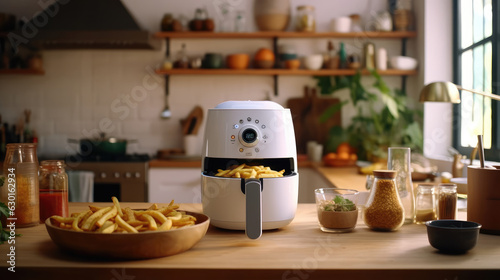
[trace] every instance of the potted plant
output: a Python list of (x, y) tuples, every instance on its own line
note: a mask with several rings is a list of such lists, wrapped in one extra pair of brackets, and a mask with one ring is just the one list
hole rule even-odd
[(403, 146), (410, 147), (412, 151), (419, 152), (423, 151), (423, 136), (420, 123), (422, 116), (422, 111), (408, 108), (406, 93), (400, 90), (391, 91), (378, 73), (374, 70), (370, 70), (370, 74), (375, 80), (373, 88), (379, 91), (379, 95), (368, 90), (362, 85), (360, 70), (354, 76), (315, 77), (321, 94), (334, 94), (340, 89), (346, 88), (350, 91), (349, 96), (351, 100), (346, 100), (326, 110), (319, 120), (323, 122), (332, 116), (347, 104), (351, 103), (357, 112), (350, 125), (345, 128), (338, 126), (332, 128), (325, 146), (326, 151), (334, 151), (340, 143), (347, 142), (357, 150), (358, 159), (373, 161), (387, 158), (387, 148), (391, 146)]
[(328, 188), (315, 190), (317, 207), (318, 220), (321, 230), (325, 232), (347, 232), (353, 230), (356, 225), (358, 217), (358, 208), (355, 202), (355, 198), (359, 192), (355, 190)]

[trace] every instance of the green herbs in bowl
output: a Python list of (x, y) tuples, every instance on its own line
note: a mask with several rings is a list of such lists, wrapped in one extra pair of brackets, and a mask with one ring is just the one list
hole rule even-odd
[(325, 201), (324, 200), (323, 211), (332, 211), (339, 212), (352, 211), (357, 209), (356, 206), (353, 201), (350, 200), (339, 195), (337, 195), (333, 200), (329, 201)]

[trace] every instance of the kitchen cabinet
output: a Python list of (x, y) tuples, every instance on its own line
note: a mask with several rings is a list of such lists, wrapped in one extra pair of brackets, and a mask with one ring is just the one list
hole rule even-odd
[(149, 181), (148, 202), (157, 203), (169, 203), (172, 199), (177, 203), (201, 203), (201, 168), (178, 168), (174, 167), (172, 168), (149, 168)]
[[(0, 65), (0, 75), (5, 75), (9, 74), (14, 75), (44, 75), (45, 73), (46, 72), (42, 69), (24, 68), (8, 68), (4, 66), (5, 61), (4, 60), (4, 54), (7, 53), (7, 49), (10, 44), (8, 36), (9, 32), (0, 32), (0, 60), (1, 58)], [(34, 51), (33, 49), (29, 48), (30, 53)]]
[(299, 167), (298, 171), (299, 173), (299, 188), (298, 203), (315, 203), (315, 197), (314, 190), (320, 188), (329, 188), (334, 186), (329, 182), (320, 174), (313, 168), (307, 167)]
[[(405, 56), (406, 50), (406, 43), (407, 39), (416, 37), (416, 32), (411, 31), (378, 32), (367, 31), (363, 32), (338, 33), (336, 32), (260, 32), (238, 33), (194, 32), (158, 32), (153, 35), (157, 38), (166, 40), (166, 55), (169, 56), (170, 52), (170, 39), (271, 39), (273, 42), (273, 47), (276, 58), (277, 56), (277, 45), (279, 39), (294, 38), (308, 39), (317, 38), (366, 38), (371, 40), (382, 39), (399, 39), (402, 43), (401, 54)], [(295, 70), (274, 68), (272, 69), (244, 69), (240, 70), (228, 69), (172, 69), (166, 70), (157, 68), (156, 73), (160, 75), (164, 75), (166, 80), (166, 91), (169, 91), (169, 75), (253, 75), (274, 76), (274, 94), (278, 95), (277, 80), (278, 76), (285, 75), (335, 76), (355, 75), (356, 70), (348, 69), (337, 69), (331, 70), (327, 69), (315, 70), (311, 70), (299, 69)], [(405, 70), (390, 69), (377, 72), (381, 75), (394, 75), (403, 77), (403, 90), (405, 86), (405, 77), (418, 74), (416, 70)], [(365, 70), (361, 73), (366, 75), (370, 73)]]

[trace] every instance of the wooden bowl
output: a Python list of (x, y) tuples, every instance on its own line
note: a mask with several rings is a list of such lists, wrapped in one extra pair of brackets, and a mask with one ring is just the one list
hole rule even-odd
[(250, 58), (248, 54), (231, 54), (226, 57), (226, 64), (227, 68), (234, 69), (244, 69), (248, 68)]
[(145, 259), (163, 257), (180, 253), (190, 249), (206, 234), (210, 221), (209, 217), (203, 214), (187, 211), (183, 211), (187, 214), (194, 216), (197, 220), (195, 225), (166, 231), (154, 231), (135, 233), (110, 233), (80, 232), (67, 229), (62, 229), (51, 224), (50, 217), (45, 222), (46, 228), (51, 238), (56, 245), (65, 251), (72, 253), (93, 257), (98, 257), (116, 259)]

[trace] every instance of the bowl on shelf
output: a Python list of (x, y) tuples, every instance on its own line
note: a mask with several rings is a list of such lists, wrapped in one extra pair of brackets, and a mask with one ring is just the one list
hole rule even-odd
[(248, 68), (250, 58), (248, 54), (231, 54), (226, 57), (226, 67), (232, 69), (244, 69)]
[(295, 69), (299, 69), (300, 65), (300, 60), (298, 59), (290, 59), (285, 61), (285, 68), (294, 70)]
[(435, 220), (426, 222), (427, 231), (429, 243), (435, 248), (444, 253), (457, 254), (465, 253), (471, 249), (476, 245), (481, 224), (472, 221), (452, 220)]
[(322, 67), (323, 63), (323, 56), (320, 54), (312, 54), (314, 55), (310, 55), (303, 57), (303, 63), (305, 68), (311, 70), (318, 70)]
[(411, 57), (403, 56), (391, 56), (390, 61), (392, 68), (400, 70), (413, 70), (417, 68), (418, 63), (416, 59)]

